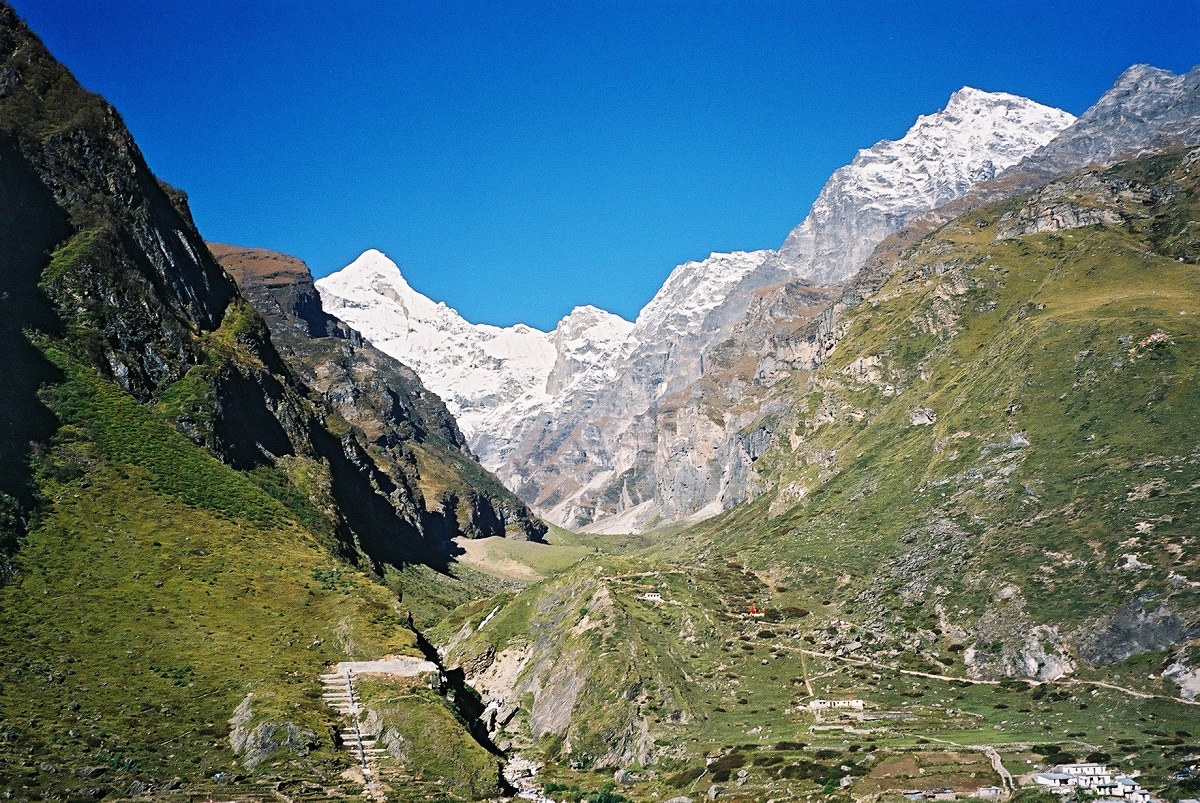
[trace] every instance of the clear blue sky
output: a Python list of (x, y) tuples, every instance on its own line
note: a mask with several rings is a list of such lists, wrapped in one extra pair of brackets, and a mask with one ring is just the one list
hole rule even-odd
[(1132, 63), (1145, 62), (1180, 72), (1200, 62), (1200, 0), (1172, 2), (780, 2), (681, 0), (607, 0), (368, 2), (217, 0), (13, 0), (16, 9), (85, 86), (106, 96), (121, 112), (158, 176), (187, 191), (201, 232), (211, 240), (272, 248), (300, 256), (320, 276), (337, 269), (371, 246), (389, 253), (417, 289), (456, 308), (470, 321), (550, 327), (575, 305), (591, 303), (632, 319), (677, 263), (719, 251), (776, 247), (803, 216), (828, 175), (878, 139), (899, 137), (919, 114), (935, 111), (962, 85), (1021, 94), (1079, 115)]

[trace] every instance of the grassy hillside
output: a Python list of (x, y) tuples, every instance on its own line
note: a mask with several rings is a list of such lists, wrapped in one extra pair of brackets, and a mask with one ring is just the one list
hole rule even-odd
[[(465, 607), (437, 631), (482, 691), (520, 704), (505, 734), (552, 761), (547, 774), (564, 795), (599, 791), (616, 766), (633, 769), (632, 783), (615, 791), (637, 800), (701, 793), (715, 782), (735, 799), (817, 794), (853, 797), (947, 784), (962, 790), (1000, 782), (983, 750), (994, 749), (1014, 776), (1060, 761), (1090, 757), (1143, 773), (1146, 785), (1187, 795), (1167, 777), (1200, 750), (1196, 720), (1200, 567), (1191, 513), (1200, 484), (1200, 396), (1194, 391), (1200, 359), (1200, 156), (1175, 153), (1069, 178), (1038, 192), (972, 213), (938, 230), (894, 263), (880, 291), (840, 316), (837, 347), (819, 369), (768, 389), (787, 411), (764, 422), (775, 442), (756, 467), (769, 491), (755, 501), (682, 533), (664, 533), (640, 551), (593, 557), (520, 593)], [(815, 715), (808, 701), (862, 698), (864, 716)]]
[[(64, 425), (39, 457), (38, 488), (46, 504), (16, 559), (16, 580), (1, 588), (0, 705), (5, 715), (0, 744), (0, 785), (25, 797), (84, 794), (83, 789), (127, 790), (134, 782), (158, 789), (177, 776), (187, 785), (210, 783), (215, 774), (262, 776), (335, 788), (348, 786), (340, 776), (351, 757), (332, 743), (338, 718), (322, 701), (319, 676), (332, 661), (421, 653), (394, 595), (370, 578), (335, 558), (287, 508), (248, 478), (213, 459), (118, 388), (53, 350), (68, 379), (44, 394)], [(405, 707), (404, 718), (454, 719), (442, 698), (432, 694)], [(460, 725), (444, 726), (443, 752), (482, 753)], [(243, 736), (258, 734), (239, 755), (231, 747), (231, 717), (248, 700), (250, 717), (238, 724)], [(407, 771), (420, 777), (424, 756), (411, 756)]]
[[(1200, 410), (1195, 384), (1200, 353), (1200, 287), (1196, 158), (1175, 154), (1069, 179), (1046, 191), (973, 213), (942, 228), (899, 262), (877, 295), (847, 315), (840, 344), (778, 431), (784, 434), (763, 463), (777, 491), (709, 528), (717, 543), (757, 565), (783, 566), (781, 582), (804, 584), (876, 618), (899, 615), (909, 626), (962, 631), (954, 640), (968, 669), (980, 674), (1053, 676), (1055, 665), (1104, 665), (1121, 652), (1175, 646), (1200, 613), (1194, 536), (1188, 523), (1200, 470), (1200, 445), (1192, 435)], [(1022, 220), (1046, 210), (1048, 195), (1059, 208), (1113, 211), (1122, 223), (1025, 234), (1013, 233)], [(1111, 636), (1123, 646), (1100, 645), (1095, 637), (1120, 607), (1164, 625), (1158, 637), (1133, 626)], [(1055, 628), (1036, 648), (1025, 643), (1031, 629), (1042, 624)]]

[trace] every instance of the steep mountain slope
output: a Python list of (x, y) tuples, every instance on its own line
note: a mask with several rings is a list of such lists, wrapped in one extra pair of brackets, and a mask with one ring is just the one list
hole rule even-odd
[[(618, 516), (593, 528), (610, 530), (633, 529), (658, 522), (725, 509), (755, 494), (760, 486), (753, 464), (774, 436), (755, 421), (781, 404), (770, 386), (795, 372), (806, 372), (816, 365), (837, 339), (839, 311), (873, 291), (898, 251), (961, 211), (989, 197), (1001, 198), (1045, 182), (1057, 168), (1045, 167), (1040, 179), (1021, 165), (1037, 162), (1042, 150), (1057, 154), (1053, 162), (1081, 168), (1099, 155), (1144, 152), (1157, 143), (1187, 141), (1200, 119), (1193, 77), (1178, 77), (1150, 68), (1131, 68), (1081, 119), (995, 179), (980, 182), (961, 199), (914, 218), (915, 206), (894, 205), (894, 224), (907, 217), (913, 222), (886, 238), (833, 306), (825, 308), (834, 293), (787, 275), (779, 266), (780, 256), (769, 258), (730, 293), (714, 318), (729, 336), (717, 340), (705, 359), (710, 375), (675, 391), (628, 428), (628, 442), (638, 445), (638, 457), (626, 465), (641, 467), (633, 482), (610, 483), (589, 495), (602, 500), (592, 515), (621, 510)], [(970, 129), (961, 108), (972, 93), (966, 90), (947, 110), (959, 110), (932, 133), (927, 117), (905, 137), (910, 154), (943, 148)], [(899, 143), (885, 143), (861, 154), (861, 175), (849, 165), (832, 178), (821, 196), (843, 197), (870, 186), (876, 160), (899, 147)], [(857, 216), (811, 219), (796, 231), (845, 232)], [(918, 177), (952, 174), (969, 181), (951, 159), (949, 166), (919, 168)], [(860, 213), (865, 221), (880, 210), (864, 198)], [(917, 186), (917, 194), (930, 193), (952, 181)], [(970, 101), (987, 116), (988, 99)], [(1004, 161), (987, 168), (992, 174), (1004, 163), (1012, 164), (1012, 150)], [(818, 198), (813, 214), (830, 205)], [(1004, 108), (1004, 96), (987, 96)], [(756, 285), (774, 276), (776, 284)], [(662, 415), (661, 427), (651, 418)], [(1072, 162), (1062, 154), (1075, 152)], [(962, 194), (961, 183), (952, 192)]]
[(1056, 137), (1046, 146), (1029, 155), (1012, 169), (1011, 173), (1035, 173), (1047, 180), (1091, 164), (1109, 165), (1117, 161), (1183, 144), (1194, 143), (1200, 138), (1200, 67), (1181, 75), (1143, 64), (1132, 66), (1119, 76), (1113, 86), (1071, 126)]
[(474, 537), (505, 536), (540, 539), (546, 527), (531, 517), (527, 508), (474, 460), (454, 420), (439, 398), (425, 389), (415, 372), (363, 341), (357, 332), (324, 311), (307, 266), (300, 260), (270, 251), (211, 244), (210, 249), (270, 326), (273, 342), (307, 385), (321, 393), (323, 399), (361, 437), (374, 461), (398, 484), (418, 488), (425, 503), (425, 526), (443, 516), (445, 534)]
[[(382, 472), (356, 434), (300, 382), (280, 357), (264, 324), (209, 253), (192, 223), (183, 194), (158, 184), (112, 106), (81, 88), (6, 5), (0, 4), (0, 200), (0, 275), (12, 320), (0, 332), (0, 350), (15, 357), (6, 393), (16, 416), (5, 431), (4, 567), (0, 607), (0, 787), (13, 799), (94, 799), (113, 794), (189, 800), (238, 775), (254, 776), (229, 791), (240, 799), (273, 799), (286, 787), (297, 798), (359, 792), (364, 780), (341, 743), (339, 716), (322, 701), (320, 676), (332, 662), (393, 654), (424, 660), (430, 653), (394, 593), (379, 581), (405, 585), (405, 604), (424, 622), (437, 607), (471, 598), (472, 590), (434, 571), (450, 562), (447, 529), (431, 526), (419, 490)], [(374, 722), (398, 746), (384, 763), (419, 795), (438, 772), (438, 790), (468, 797), (499, 792), (498, 758), (469, 731), (473, 700), (435, 669), (427, 676), (401, 680), (400, 701), (378, 706)]]
[(1200, 66), (1181, 76), (1146, 65), (1134, 65), (1125, 71), (1108, 91), (1074, 123), (1062, 131), (1044, 147), (1035, 151), (991, 180), (980, 182), (962, 197), (915, 218), (881, 244), (880, 260), (885, 261), (944, 223), (984, 203), (997, 201), (1037, 187), (1052, 179), (1090, 165), (1109, 166), (1120, 160), (1173, 147), (1200, 143)]
[(957, 196), (1041, 146), (1074, 120), (1070, 115), (1015, 96), (964, 88), (938, 113), (920, 118), (904, 138), (865, 150), (830, 179), (805, 222), (792, 233), (778, 255), (765, 251), (720, 254), (678, 266), (632, 325), (590, 307), (576, 310), (548, 335), (523, 327), (501, 330), (467, 324), (456, 313), (415, 293), (377, 252), (368, 252), (355, 263), (317, 283), (329, 309), (363, 332), (380, 349), (413, 366), (431, 388), (447, 399), (482, 462), (546, 518), (568, 526), (635, 531), (655, 523), (717, 512), (745, 498), (747, 451), (725, 435), (741, 418), (712, 424), (713, 412), (678, 403), (705, 374), (709, 352), (733, 333), (762, 288), (799, 276), (818, 282), (849, 277), (878, 241), (913, 217)]
[[(1188, 151), (1074, 175), (1027, 195), (958, 218), (890, 265), (881, 287), (839, 321), (840, 336), (812, 373), (786, 379), (776, 392), (803, 393), (803, 402), (769, 424), (780, 436), (759, 462), (774, 489), (740, 515), (763, 518), (764, 528), (740, 547), (776, 556), (789, 545), (768, 533), (795, 528), (827, 542), (862, 544), (888, 560), (873, 571), (855, 570), (841, 589), (824, 585), (825, 594), (854, 595), (856, 607), (881, 617), (908, 608), (928, 614), (929, 592), (944, 605), (942, 631), (962, 633), (964, 669), (977, 675), (1014, 674), (1047, 678), (1184, 641), (1198, 613), (1189, 575), (1196, 571), (1181, 514), (1194, 503), (1195, 444), (1179, 438), (1197, 412), (1190, 385), (1194, 376), (1200, 242), (1194, 231), (1200, 182), (1200, 152)], [(1175, 625), (1153, 635), (1138, 635), (1134, 624), (1119, 639), (1110, 620), (1124, 605), (1153, 634), (1152, 620), (1171, 620)], [(836, 583), (840, 559), (807, 571), (808, 586)]]
[[(1179, 77), (1147, 67), (1129, 69), (1097, 103), (1049, 144), (993, 179), (977, 184), (962, 197), (912, 219), (908, 225), (884, 239), (834, 303), (823, 311), (810, 302), (814, 288), (804, 280), (791, 279), (758, 291), (729, 338), (709, 354), (709, 365), (724, 365), (735, 374), (724, 373), (690, 387), (677, 401), (680, 414), (701, 421), (700, 410), (738, 410), (706, 426), (713, 430), (706, 441), (727, 457), (723, 462), (714, 461), (699, 476), (691, 469), (680, 476), (688, 485), (706, 484), (727, 499), (740, 500), (754, 494), (761, 485), (752, 464), (776, 435), (743, 411), (772, 412), (781, 402), (770, 388), (794, 374), (805, 375), (820, 363), (841, 335), (841, 314), (878, 289), (898, 255), (951, 218), (986, 201), (1002, 199), (1044, 184), (1059, 168), (1078, 169), (1099, 158), (1111, 162), (1117, 154), (1146, 152), (1157, 143), (1199, 142), (1196, 128), (1200, 123), (1200, 96), (1195, 89), (1195, 73)], [(673, 477), (669, 469), (658, 473), (659, 488)], [(1024, 166), (1042, 164), (1041, 172)], [(659, 450), (664, 463), (668, 451)], [(1045, 151), (1054, 158), (1038, 156)]]
[[(1200, 360), (1200, 148), (1080, 173), (957, 219), (890, 263), (884, 284), (841, 318), (841, 332), (809, 370), (778, 380), (758, 426), (768, 435), (756, 467), (764, 489), (758, 498), (632, 556), (601, 558), (510, 598), (467, 607), (439, 630), (449, 650), (500, 711), (520, 705), (503, 734), (565, 767), (657, 765), (657, 774), (634, 773), (643, 797), (691, 794), (740, 776), (741, 794), (753, 798), (848, 791), (855, 796), (935, 782), (894, 768), (892, 751), (990, 745), (1009, 763), (1094, 755), (1160, 789), (1190, 759), (1200, 684), (1200, 559), (1190, 513), (1200, 501), (1200, 453), (1192, 433), (1200, 408), (1194, 387)], [(823, 715), (815, 700), (861, 699), (864, 714)], [(966, 757), (942, 755), (940, 767), (970, 765)]]
[[(727, 335), (717, 318), (724, 314), (726, 293), (767, 258), (768, 251), (713, 254), (706, 260), (679, 265), (639, 316), (624, 341), (601, 352), (607, 359), (584, 363), (573, 372), (553, 401), (495, 435), (482, 436), (483, 447), (493, 449), (500, 461), (496, 474), (551, 519), (576, 526), (594, 522), (598, 517), (650, 501), (635, 513), (639, 518), (616, 523), (616, 529), (635, 529), (646, 519), (674, 511), (673, 518), (695, 512), (713, 501), (712, 488), (696, 485), (683, 494), (670, 494), (671, 488), (656, 487), (653, 474), (648, 472), (647, 451), (655, 452), (671, 395), (703, 376), (707, 351)], [(708, 461), (701, 436), (686, 447), (669, 450), (678, 467), (693, 459)], [(687, 427), (682, 421), (670, 424), (671, 431)]]
[[(239, 297), (234, 283), (212, 257), (193, 226), (183, 193), (159, 186), (113, 109), (81, 89), (35, 42), (6, 30), (5, 52), (10, 66), (2, 103), (5, 143), (12, 155), (10, 171), (27, 171), (14, 179), (25, 214), (51, 227), (37, 249), (14, 253), (27, 260), (7, 273), (25, 283), (14, 298), (32, 301), (27, 315), (54, 331), (52, 305), (65, 322), (62, 332), (73, 348), (140, 400), (157, 404), (188, 436), (237, 469), (269, 472), (282, 486), (311, 487), (307, 465), (322, 475), (329, 504), (321, 504), (346, 556), (360, 554), (378, 570), (421, 562), (442, 569), (450, 558), (449, 538), (458, 532), (440, 497), (425, 503), (416, 476), (389, 476), (370, 458), (366, 442), (353, 431), (332, 431), (321, 399), (311, 398), (279, 356), (261, 318)], [(26, 427), (47, 419), (27, 386), (13, 407), (30, 413)], [(11, 243), (36, 242), (14, 217), (3, 239)], [(59, 248), (35, 291), (51, 238), (69, 236), (70, 242)], [(13, 476), (1, 490), (9, 498), (20, 498), (22, 478)], [(10, 330), (14, 353), (22, 353), (20, 330)], [(48, 375), (46, 367), (31, 366), (30, 376)]]

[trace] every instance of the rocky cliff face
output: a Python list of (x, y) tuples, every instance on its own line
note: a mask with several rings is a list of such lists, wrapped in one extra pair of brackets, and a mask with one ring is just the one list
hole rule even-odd
[(269, 325), (272, 336), (286, 362), (349, 426), (377, 464), (396, 483), (418, 488), (424, 503), (424, 527), (469, 537), (507, 536), (524, 539), (540, 539), (546, 529), (523, 504), (476, 463), (454, 419), (439, 398), (424, 387), (415, 372), (362, 340), (358, 332), (324, 310), (307, 266), (296, 258), (265, 250), (210, 243), (210, 249)]
[[(768, 444), (782, 437), (775, 416), (784, 406), (772, 386), (803, 380), (829, 356), (847, 331), (845, 312), (875, 294), (894, 271), (897, 257), (931, 231), (967, 209), (1045, 185), (1049, 178), (1092, 164), (1110, 164), (1123, 154), (1145, 153), (1159, 146), (1200, 141), (1200, 93), (1197, 89), (1198, 70), (1181, 77), (1148, 67), (1133, 67), (1086, 113), (1037, 150), (1004, 170), (929, 212), (911, 217), (909, 223), (883, 240), (827, 306), (806, 304), (814, 289), (808, 282), (790, 277), (758, 291), (730, 335), (709, 355), (709, 364), (741, 365), (745, 382), (699, 383), (691, 389), (690, 410), (757, 410), (758, 414), (742, 417), (726, 413), (730, 425), (713, 434), (724, 463), (713, 463), (714, 475), (728, 478), (719, 486), (729, 498), (741, 500), (754, 495), (760, 487), (751, 451), (732, 446), (745, 442)], [(1151, 206), (1161, 200), (1159, 190), (1111, 177), (1083, 176), (1068, 186), (1052, 183), (1039, 191), (1022, 207), (1009, 213), (997, 226), (1000, 240), (1040, 231), (1057, 231), (1091, 225), (1127, 222), (1131, 202)], [(889, 393), (899, 390), (896, 380), (880, 382)], [(865, 362), (859, 369), (872, 377), (878, 371)], [(777, 258), (767, 261), (761, 270), (772, 270)], [(836, 174), (826, 189), (838, 186)]]
[[(418, 295), (373, 252), (317, 284), (329, 307), (384, 350), (412, 365), (456, 413), (479, 459), (548, 519), (569, 526), (608, 530), (638, 530), (656, 523), (709, 515), (747, 498), (757, 436), (746, 428), (752, 416), (738, 405), (744, 380), (720, 386), (741, 371), (730, 356), (714, 368), (713, 350), (735, 332), (764, 289), (808, 275), (816, 282), (851, 274), (879, 240), (913, 216), (957, 195), (1044, 144), (1074, 118), (1022, 98), (967, 89), (956, 92), (945, 110), (920, 119), (901, 141), (878, 143), (832, 177), (807, 218), (780, 250), (720, 254), (678, 266), (632, 325), (593, 308), (577, 309), (549, 335), (522, 327), (503, 330), (469, 325), (453, 312)], [(813, 296), (825, 297), (827, 290), (804, 290), (796, 306), (808, 310)]]
[(1111, 165), (1118, 161), (1200, 140), (1200, 66), (1181, 76), (1145, 64), (1129, 67), (1107, 92), (1073, 124), (1062, 132), (1044, 147), (1028, 155), (1012, 169), (1012, 173), (1035, 173), (1047, 180), (1090, 165)]
[[(247, 303), (195, 230), (183, 193), (158, 183), (113, 107), (82, 89), (7, 7), (0, 7), (0, 132), (6, 199), (12, 199), (14, 215), (0, 221), (10, 298), (28, 303), (20, 329), (5, 330), (13, 354), (23, 355), (31, 381), (55, 378), (22, 332), (29, 328), (78, 362), (89, 365), (168, 418), (191, 439), (239, 470), (265, 472), (297, 490), (310, 469), (325, 478), (315, 500), (344, 556), (364, 559), (376, 568), (422, 561), (443, 568), (450, 559), (450, 537), (459, 533), (454, 504), (438, 495), (427, 507), (417, 478), (384, 470), (374, 461), (366, 441), (301, 384), (281, 357), (262, 318)], [(279, 262), (259, 265), (267, 293), (305, 332), (336, 331), (340, 324), (324, 314), (310, 284), (292, 282), (295, 267)], [(14, 407), (30, 414), (23, 428), (44, 436), (56, 426), (36, 396), (37, 385), (27, 382), (14, 389)], [(3, 489), (6, 515), (11, 519), (12, 501), (28, 501), (28, 477), (14, 471)], [(430, 435), (455, 441), (452, 422), (428, 417)], [(492, 519), (485, 528), (462, 522), (473, 533), (496, 529), (505, 516), (494, 509), (476, 520)], [(25, 466), (29, 439), (17, 440), (12, 465)]]
[[(180, 368), (197, 360), (194, 342), (186, 333), (191, 326), (203, 332), (216, 329), (236, 292), (232, 282), (212, 261), (189, 221), (154, 177), (114, 108), (82, 89), (19, 22), (10, 9), (3, 8), (0, 30), (0, 59), (4, 65), (0, 88), (0, 130), (13, 156), (25, 162), (79, 237), (74, 244), (77, 251), (92, 243), (108, 255), (107, 262), (89, 270), (47, 277), (48, 288), (57, 303), (95, 333), (90, 346), (106, 372), (134, 394), (146, 399), (159, 384), (177, 378)], [(5, 239), (19, 242), (22, 232), (10, 228)], [(129, 297), (145, 303), (139, 306), (124, 303)]]
[[(86, 91), (55, 61), (8, 7), (0, 5), (0, 296), (3, 307), (0, 348), (9, 358), (10, 377), (2, 392), (5, 411), (0, 432), (0, 574), (4, 555), (15, 549), (33, 498), (28, 458), (30, 443), (44, 441), (57, 427), (57, 420), (36, 396), (39, 387), (62, 377), (26, 335), (28, 331), (72, 339), (99, 370), (139, 397), (147, 400), (159, 385), (179, 378), (199, 357), (194, 334), (216, 330), (235, 292), (230, 280), (205, 256), (204, 247), (149, 170), (113, 108)], [(85, 251), (105, 254), (80, 269), (73, 258)]]

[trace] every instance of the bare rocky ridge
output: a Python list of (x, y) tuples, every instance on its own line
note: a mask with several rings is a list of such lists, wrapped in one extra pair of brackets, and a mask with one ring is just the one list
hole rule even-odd
[(966, 86), (953, 94), (944, 110), (920, 118), (903, 138), (894, 142), (885, 141), (859, 152), (851, 163), (835, 172), (820, 193), (805, 221), (789, 234), (778, 254), (794, 273), (815, 282), (834, 283), (846, 280), (860, 267), (880, 240), (915, 216), (962, 196), (974, 185), (991, 178), (1043, 146), (1075, 121), (1074, 116), (1010, 94), (983, 92)]
[(1088, 165), (1110, 165), (1123, 160), (1200, 140), (1200, 66), (1181, 76), (1149, 65), (1133, 65), (1121, 74), (1111, 88), (1071, 126), (1042, 148), (1029, 155), (1010, 170), (1010, 174), (1037, 173), (1045, 179), (1063, 175)]
[(892, 258), (901, 250), (955, 217), (983, 204), (1007, 198), (1039, 187), (1053, 179), (1091, 165), (1109, 166), (1121, 160), (1171, 147), (1200, 143), (1200, 66), (1181, 76), (1147, 65), (1134, 65), (1121, 74), (1112, 87), (1074, 123), (1047, 144), (990, 180), (981, 181), (962, 196), (915, 218), (882, 242), (867, 264), (880, 264)]

